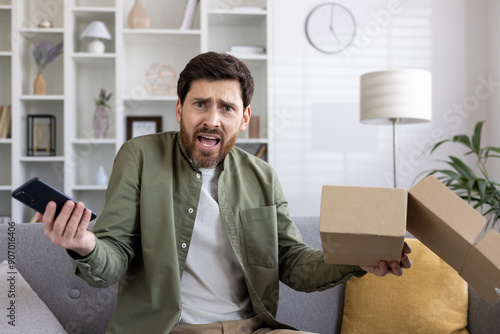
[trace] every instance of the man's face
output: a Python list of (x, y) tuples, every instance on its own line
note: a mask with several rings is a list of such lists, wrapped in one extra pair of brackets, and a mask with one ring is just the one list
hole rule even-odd
[(240, 131), (244, 131), (248, 125), (251, 113), (249, 107), (244, 110), (239, 81), (235, 80), (221, 80), (211, 81), (203, 79), (193, 81), (182, 106), (179, 99), (176, 106), (176, 119), (181, 126), (180, 131), (182, 142), (190, 158), (201, 168), (214, 168), (221, 162), (234, 146)]

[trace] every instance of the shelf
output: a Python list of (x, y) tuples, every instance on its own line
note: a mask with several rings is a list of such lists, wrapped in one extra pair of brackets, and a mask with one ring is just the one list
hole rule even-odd
[(88, 185), (77, 185), (72, 188), (75, 191), (105, 191), (107, 190), (107, 186)]
[(241, 9), (237, 8), (231, 9), (214, 9), (208, 10), (208, 14), (211, 15), (245, 15), (252, 16), (261, 15), (259, 16), (267, 15), (267, 10), (264, 8), (256, 7), (255, 8)]
[(267, 13), (265, 12), (260, 13), (240, 12), (227, 11), (223, 10), (224, 11), (216, 11), (211, 13), (208, 17), (209, 25), (220, 26), (232, 26), (237, 27), (240, 25), (252, 25), (261, 22), (265, 22), (267, 17)]
[(265, 138), (251, 138), (247, 139), (241, 138), (243, 139), (238, 138), (237, 141), (238, 144), (268, 144), (269, 140)]
[(177, 96), (147, 96), (134, 98), (129, 96), (125, 96), (123, 99), (125, 103), (129, 104), (134, 103), (139, 103), (146, 102), (144, 103), (151, 102), (176, 102), (177, 100)]
[(178, 29), (124, 29), (124, 39), (126, 43), (139, 44), (147, 44), (156, 43), (160, 42), (165, 39), (175, 39), (179, 41), (184, 41), (192, 44), (195, 40), (199, 40), (201, 36), (201, 31), (197, 29), (182, 30)]
[(22, 95), (20, 99), (22, 100), (20, 101), (29, 101), (33, 102), (44, 101), (63, 101), (64, 99), (64, 95)]
[(24, 156), (20, 158), (19, 161), (24, 162), (64, 162), (64, 157), (62, 156), (32, 156), (34, 157), (28, 156)]
[(34, 41), (38, 41), (49, 40), (54, 43), (60, 38), (59, 42), (62, 41), (64, 30), (63, 28), (21, 28), (20, 31), (21, 35), (25, 38)]
[(198, 29), (142, 29), (133, 29), (127, 28), (122, 31), (126, 35), (200, 35), (201, 31)]
[(8, 138), (6, 139), (0, 139), (0, 145), (7, 145), (12, 144), (12, 139)]
[(114, 139), (101, 139), (89, 138), (86, 138), (82, 139), (76, 139), (71, 142), (75, 145), (86, 145), (90, 144), (95, 145), (114, 145), (116, 144), (116, 140)]
[(236, 57), (241, 60), (262, 60), (264, 61), (268, 59), (267, 54), (245, 54), (239, 53), (241, 54), (236, 53), (232, 53), (228, 51), (226, 52)]
[(12, 5), (0, 5), (0, 10), (10, 10), (12, 9)]
[(114, 19), (115, 9), (114, 7), (76, 7), (72, 10), (75, 18), (83, 20), (95, 20), (106, 21), (112, 19)]
[(86, 52), (75, 52), (73, 55), (74, 58), (79, 58), (98, 59), (104, 58), (108, 59), (110, 58), (112, 59), (116, 58), (116, 54), (114, 53), (106, 53), (98, 54)]
[(0, 185), (0, 191), (12, 191), (13, 189), (13, 187), (12, 186), (4, 185)]
[(73, 59), (77, 62), (82, 64), (97, 65), (105, 65), (107, 66), (112, 65), (116, 58), (116, 54), (115, 53), (111, 53), (95, 54), (83, 52), (77, 52), (72, 55)]
[(12, 56), (12, 52), (10, 51), (0, 51), (0, 57), (8, 57)]

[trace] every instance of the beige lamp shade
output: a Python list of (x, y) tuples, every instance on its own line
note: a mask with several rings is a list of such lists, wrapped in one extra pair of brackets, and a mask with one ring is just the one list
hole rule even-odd
[(432, 92), (431, 73), (427, 71), (418, 69), (402, 69), (398, 70), (391, 70), (368, 73), (361, 76), (360, 99), (360, 120), (364, 123), (378, 124), (391, 123), (395, 120), (399, 123), (414, 123), (430, 121), (432, 117)]

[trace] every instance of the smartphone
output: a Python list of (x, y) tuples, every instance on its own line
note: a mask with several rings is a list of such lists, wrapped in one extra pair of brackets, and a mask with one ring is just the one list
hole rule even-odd
[[(53, 201), (57, 204), (56, 215), (57, 217), (66, 201), (70, 200), (76, 203), (76, 201), (38, 177), (36, 177), (31, 179), (21, 186), (12, 192), (12, 197), (33, 209), (43, 214), (48, 203), (48, 202)], [(97, 217), (96, 213), (91, 210), (91, 220), (93, 220)]]

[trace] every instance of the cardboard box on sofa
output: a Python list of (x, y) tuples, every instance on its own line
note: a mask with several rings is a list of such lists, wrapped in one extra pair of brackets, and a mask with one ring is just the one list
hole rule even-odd
[(477, 242), (478, 237), (485, 225), (485, 218), (447, 187), (433, 176), (428, 176), (408, 191), (401, 189), (354, 187), (323, 186), (320, 219), (320, 231), (325, 262), (330, 263), (360, 265), (378, 265), (379, 260), (399, 261), (406, 229), (452, 267), (490, 304), (494, 305), (500, 298), (496, 289), (500, 289), (500, 233), (491, 230), (481, 241)]

